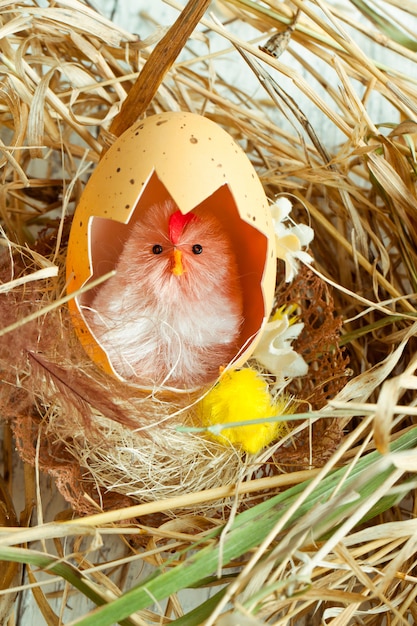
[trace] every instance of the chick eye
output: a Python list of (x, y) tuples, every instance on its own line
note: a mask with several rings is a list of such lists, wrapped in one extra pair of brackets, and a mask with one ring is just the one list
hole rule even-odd
[(203, 250), (203, 247), (199, 244), (194, 244), (192, 247), (192, 252), (197, 255), (201, 254)]
[(153, 254), (159, 255), (160, 254), (163, 252), (163, 249), (161, 245), (159, 244), (155, 244), (152, 249)]

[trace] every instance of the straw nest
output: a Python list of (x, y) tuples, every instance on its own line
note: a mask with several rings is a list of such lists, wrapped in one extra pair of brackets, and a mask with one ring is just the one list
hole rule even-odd
[[(155, 501), (212, 488), (231, 486), (255, 476), (272, 475), (286, 469), (322, 464), (340, 442), (341, 432), (336, 420), (324, 419), (314, 426), (316, 432), (306, 434), (305, 429), (286, 428), (286, 434), (271, 446), (254, 455), (246, 455), (237, 449), (211, 440), (201, 434), (178, 430), (178, 426), (196, 426), (195, 406), (208, 389), (187, 392), (149, 393), (113, 379), (88, 360), (75, 335), (66, 307), (53, 308), (48, 314), (45, 310), (51, 298), (36, 282), (15, 288), (3, 298), (3, 311), (11, 320), (16, 314), (26, 322), (8, 330), (9, 342), (2, 355), (4, 364), (3, 417), (9, 416), (19, 452), (24, 460), (54, 475), (59, 489), (77, 512), (88, 513), (127, 504), (131, 501)], [(302, 270), (290, 286), (278, 288), (277, 306), (299, 304), (304, 329), (297, 341), (297, 349), (310, 363), (311, 370), (300, 388), (296, 381), (288, 381), (288, 391), (305, 407), (320, 408), (347, 382), (347, 358), (337, 346), (340, 335), (341, 317), (335, 316), (333, 302), (326, 284), (309, 270)], [(184, 511), (190, 510), (215, 516), (226, 502), (184, 506)], [(17, 282), (27, 276), (27, 269), (22, 270), (12, 261)], [(10, 256), (6, 254), (4, 272), (10, 272)], [(51, 243), (39, 238), (36, 250)], [(262, 372), (254, 361), (252, 366)]]
[[(135, 518), (157, 527), (166, 514), (181, 521), (190, 512), (206, 515), (204, 524), (193, 526), (192, 533), (203, 541), (208, 527), (215, 529), (233, 507), (265, 530), (238, 545), (257, 554), (245, 559), (239, 574), (207, 619), (213, 625), (228, 600), (250, 620), (252, 612), (283, 625), (320, 615), (344, 625), (353, 615), (378, 625), (381, 614), (394, 615), (398, 625), (414, 614), (412, 528), (402, 526), (387, 528), (387, 522), (404, 521), (415, 508), (410, 496), (406, 511), (398, 506), (402, 495), (413, 493), (407, 472), (415, 470), (413, 416), (415, 412), (416, 172), (415, 153), (417, 88), (412, 74), (398, 70), (397, 58), (415, 65), (415, 39), (394, 22), (360, 5), (374, 25), (370, 31), (356, 15), (324, 3), (256, 3), (233, 0), (215, 3), (216, 15), (203, 18), (194, 49), (185, 46), (188, 35), (183, 23), (161, 53), (159, 29), (146, 41), (115, 26), (81, 2), (61, 0), (43, 8), (29, 1), (0, 7), (1, 87), (0, 91), (2, 199), (1, 316), (2, 415), (12, 429), (22, 459), (51, 474), (75, 512), (89, 514), (102, 509), (110, 514), (86, 519), (84, 528)], [(187, 110), (205, 114), (225, 127), (245, 148), (271, 200), (283, 193), (292, 195), (295, 219), (313, 226), (314, 271), (304, 268), (289, 286), (282, 281), (279, 267), (275, 306), (296, 302), (305, 328), (295, 347), (310, 365), (307, 377), (291, 381), (288, 388), (308, 418), (294, 421), (284, 438), (252, 458), (176, 427), (191, 423), (196, 395), (169, 399), (140, 395), (95, 368), (76, 341), (66, 308), (63, 272), (70, 217), (91, 169), (132, 116), (170, 110)], [(216, 73), (217, 56), (240, 58), (244, 72), (260, 86), (252, 98)], [(388, 60), (384, 65), (367, 56), (355, 39), (362, 35), (385, 47)], [(315, 127), (305, 112), (314, 106), (327, 128), (340, 138), (330, 146), (320, 127)], [(251, 27), (251, 43), (233, 35), (236, 21)], [(175, 530), (181, 546), (193, 545), (186, 525)], [(378, 541), (363, 522), (380, 514)], [(218, 562), (243, 556), (239, 549), (223, 552), (220, 544)], [(211, 53), (209, 40), (216, 34), (225, 49)], [(372, 116), (372, 101), (380, 102), (378, 119)], [(146, 599), (165, 597), (152, 587)], [(166, 542), (175, 537), (160, 527)], [(136, 100), (125, 99), (136, 87)], [(349, 534), (362, 521), (362, 531)], [(415, 6), (406, 9), (416, 18)]]

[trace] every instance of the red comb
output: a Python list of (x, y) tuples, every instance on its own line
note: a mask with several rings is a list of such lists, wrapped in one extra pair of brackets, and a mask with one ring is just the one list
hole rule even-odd
[(189, 213), (185, 215), (178, 210), (172, 214), (169, 219), (169, 237), (171, 241), (174, 245), (178, 242), (179, 238), (187, 224), (197, 217), (193, 214)]

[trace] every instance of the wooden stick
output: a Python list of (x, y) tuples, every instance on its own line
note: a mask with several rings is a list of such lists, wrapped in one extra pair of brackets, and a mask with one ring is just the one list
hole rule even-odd
[(130, 90), (118, 114), (114, 119), (110, 127), (110, 132), (118, 137), (128, 128), (144, 113), (151, 102), (164, 77), (185, 45), (189, 37), (204, 14), (211, 0), (190, 0), (177, 19), (151, 53), (136, 82)]

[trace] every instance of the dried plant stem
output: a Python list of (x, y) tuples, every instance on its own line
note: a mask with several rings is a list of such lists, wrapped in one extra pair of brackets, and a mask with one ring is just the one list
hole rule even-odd
[[(230, 602), (225, 620), (238, 623), (245, 617), (282, 626), (304, 626), (315, 621), (335, 625), (416, 622), (416, 430), (417, 181), (417, 123), (416, 41), (417, 5), (414, 1), (381, 0), (380, 6), (359, 0), (345, 6), (325, 0), (283, 2), (246, 0), (224, 0), (212, 4), (213, 13), (203, 16), (209, 2), (157, 0), (179, 10), (179, 18), (163, 37), (155, 19), (151, 36), (144, 40), (104, 18), (82, 0), (0, 2), (0, 199), (2, 268), (0, 350), (2, 377), (0, 407), (16, 437), (4, 457), (4, 476), (20, 464), (9, 460), (16, 444), (25, 463), (25, 510), (19, 526), (5, 492), (0, 503), (4, 516), (0, 530), (0, 559), (13, 564), (0, 573), (0, 620), (4, 598), (13, 606), (14, 594), (30, 590), (45, 620), (53, 625), (74, 620), (65, 607), (83, 596), (105, 607), (81, 618), (81, 624), (215, 623), (227, 598)], [(294, 305), (305, 326), (296, 346), (310, 362), (308, 377), (290, 382), (287, 389), (298, 399), (297, 416), (307, 418), (288, 424), (288, 433), (253, 459), (213, 442), (195, 430), (191, 409), (198, 396), (170, 399), (140, 393), (99, 371), (76, 342), (67, 311), (63, 277), (70, 216), (89, 174), (107, 143), (142, 116), (170, 110), (201, 112), (225, 128), (240, 143), (254, 164), (271, 204), (284, 194), (294, 203), (290, 218), (314, 228), (311, 270), (303, 265), (292, 286), (279, 282), (276, 305)], [(185, 617), (178, 592), (185, 584), (204, 585), (208, 582), (226, 587)], [(50, 498), (61, 493), (74, 508), (56, 519), (75, 519), (51, 523)], [(21, 586), (7, 578), (17, 561), (28, 563), (28, 576)], [(256, 87), (249, 90), (227, 78), (225, 68), (239, 69)], [(272, 37), (272, 45), (284, 37), (278, 59), (258, 49)], [(138, 582), (138, 573), (146, 562), (159, 568), (150, 580)], [(127, 429), (117, 416), (132, 416), (140, 429)], [(43, 585), (62, 580), (55, 594), (47, 594)], [(124, 548), (107, 563), (107, 547)], [(16, 484), (16, 475), (3, 481), (6, 492)], [(149, 608), (155, 599), (166, 601), (166, 608)], [(38, 552), (19, 546), (38, 541)], [(229, 579), (228, 562), (239, 570)], [(52, 566), (54, 579), (40, 570)], [(200, 22), (199, 38), (189, 37)], [(221, 571), (220, 581), (207, 577)], [(323, 360), (324, 344), (331, 344)], [(88, 419), (97, 427), (90, 433)]]
[(110, 132), (116, 136), (120, 135), (144, 113), (150, 104), (166, 74), (183, 48), (192, 32), (201, 19), (211, 0), (189, 0), (183, 11), (161, 40), (155, 47), (123, 104), (119, 113), (114, 119), (110, 127)]
[(307, 473), (303, 471), (291, 473), (291, 474), (253, 480), (237, 485), (207, 489), (203, 491), (167, 499), (161, 501), (137, 505), (123, 509), (101, 513), (80, 519), (75, 519), (64, 523), (67, 525), (84, 525), (93, 526), (119, 522), (123, 520), (175, 509), (193, 505), (203, 502), (214, 501), (224, 498), (228, 498), (247, 493), (258, 493), (260, 488), (270, 489), (285, 485), (294, 484), (316, 474), (316, 472), (309, 470)]
[[(52, 311), (58, 309), (75, 297), (78, 293), (82, 293), (89, 289), (93, 288), (99, 284), (100, 284), (112, 276), (115, 273), (112, 271), (93, 281), (87, 286), (83, 287), (78, 291), (64, 296), (58, 300), (53, 301), (48, 304), (46, 304), (37, 310), (11, 324), (0, 329), (0, 338), (32, 321), (47, 314)], [(29, 280), (24, 282), (30, 282)]]
[[(403, 307), (406, 311), (415, 312), (416, 310), (412, 303), (402, 296), (398, 290), (394, 288), (390, 281), (385, 278), (361, 253), (356, 251), (355, 255), (359, 265), (373, 277), (393, 298), (400, 299)], [(341, 234), (312, 203), (308, 202), (305, 198), (302, 198), (298, 192), (294, 192), (295, 196), (300, 198), (307, 208), (314, 219), (321, 223), (329, 233), (341, 246), (351, 254), (353, 254), (353, 246)]]

